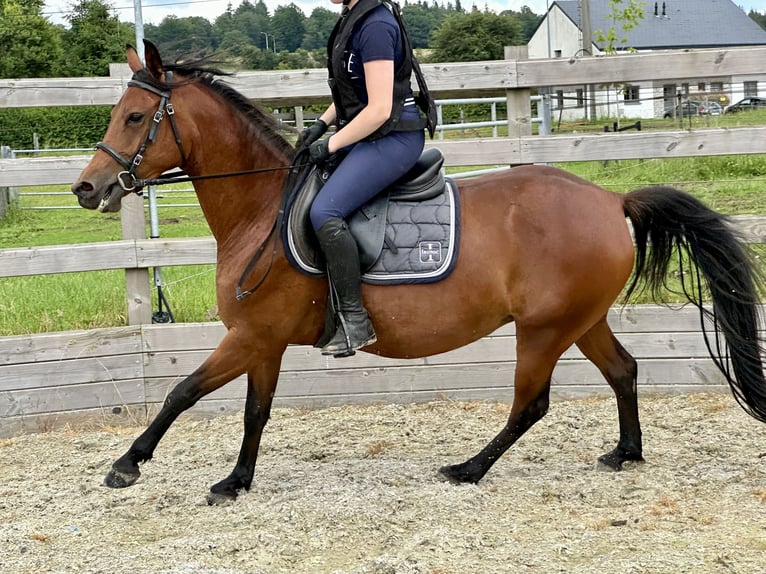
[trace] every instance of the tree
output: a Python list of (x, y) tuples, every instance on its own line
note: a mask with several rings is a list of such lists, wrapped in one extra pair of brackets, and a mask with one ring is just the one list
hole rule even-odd
[(238, 37), (243, 39), (243, 44), (239, 48), (243, 49), (247, 45), (263, 48), (267, 47), (270, 24), (268, 9), (263, 1), (259, 0), (255, 5), (248, 0), (244, 0), (234, 12), (228, 11), (216, 19), (214, 26), (214, 34), (220, 46), (230, 50), (236, 49), (231, 40), (236, 36), (232, 32), (239, 32)]
[(501, 15), (512, 15), (516, 16), (521, 24), (523, 39), (523, 43), (528, 43), (537, 27), (543, 17), (534, 13), (528, 6), (522, 6), (520, 12), (506, 11), (502, 12)]
[(167, 55), (172, 53), (187, 55), (191, 54), (206, 55), (216, 49), (218, 43), (214, 33), (213, 26), (208, 20), (202, 17), (195, 17), (179, 18), (175, 16), (166, 16), (158, 26), (147, 25), (144, 31), (145, 37), (152, 40), (160, 49), (162, 53)]
[(319, 7), (313, 10), (310, 16), (305, 23), (305, 30), (302, 45), (301, 47), (307, 50), (325, 49), (330, 34), (338, 18), (338, 14), (325, 8)]
[(229, 56), (233, 57), (244, 58), (246, 54), (250, 54), (251, 49), (258, 51), (258, 48), (252, 45), (248, 36), (240, 30), (236, 29), (230, 29), (219, 38), (219, 50), (223, 51)]
[(271, 70), (275, 68), (279, 57), (271, 51), (264, 50), (251, 45), (241, 47), (237, 50), (240, 61), (243, 67), (250, 69), (261, 70)]
[[(602, 44), (604, 52), (610, 54), (616, 53), (618, 47), (631, 50), (627, 45), (628, 41), (627, 35), (631, 30), (639, 25), (644, 16), (643, 7), (644, 3), (636, 0), (627, 0), (626, 5), (623, 7), (624, 0), (610, 0), (609, 5), (612, 11), (606, 14), (606, 18), (612, 20), (613, 24), (606, 32), (600, 29), (595, 30), (594, 35), (597, 41)], [(616, 29), (618, 23), (624, 35), (618, 37)]]
[(60, 63), (63, 56), (63, 51), (60, 30), (41, 15), (43, 1), (39, 0), (1, 0), (0, 6), (0, 78), (22, 78), (52, 77), (60, 75)]
[(762, 28), (766, 31), (766, 11), (762, 14), (753, 10), (749, 11), (748, 16), (758, 24)]
[(402, 15), (408, 29), (413, 48), (425, 48), (429, 47), (431, 35), (440, 26), (447, 14), (447, 10), (436, 5), (430, 6), (424, 3), (420, 4), (408, 4), (402, 7)]
[[(323, 67), (325, 65), (326, 57), (321, 51), (311, 52), (301, 49), (291, 52), (280, 52), (278, 55), (278, 62), (275, 69), (295, 69)], [(317, 59), (316, 54), (322, 56)]]
[(293, 3), (286, 6), (281, 6), (277, 7), (271, 20), (271, 28), (276, 44), (276, 49), (292, 52), (298, 49), (302, 43), (305, 31), (304, 22), (305, 16), (299, 7)]
[(523, 41), (520, 24), (517, 18), (511, 15), (497, 15), (493, 13), (474, 11), (469, 14), (459, 13), (451, 14), (434, 34), (431, 46), (433, 50), (430, 60), (435, 62), (492, 60), (504, 58), (504, 47), (508, 45), (521, 45)]
[(66, 49), (64, 64), (67, 75), (80, 76), (109, 76), (109, 64), (124, 61), (125, 45), (135, 37), (132, 25), (121, 23), (117, 17), (110, 14), (111, 8), (101, 0), (82, 0), (72, 7), (72, 12), (66, 18), (71, 28), (63, 33)]

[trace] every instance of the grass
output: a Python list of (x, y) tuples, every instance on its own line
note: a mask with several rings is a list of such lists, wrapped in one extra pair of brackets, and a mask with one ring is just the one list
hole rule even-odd
[[(20, 277), (0, 279), (0, 336), (126, 325), (127, 321), (123, 270)], [(19, 203), (0, 224), (0, 248), (45, 246), (120, 240), (122, 236), (119, 214), (107, 214), (81, 209), (33, 210), (19, 209), (46, 206), (64, 207), (77, 205), (73, 195), (36, 195), (42, 192), (58, 192), (66, 190), (65, 186), (21, 188)], [(161, 270), (165, 294), (177, 322), (209, 321), (217, 318), (216, 308), (214, 264), (165, 268)], [(166, 238), (210, 236), (209, 228), (199, 207), (161, 207), (159, 211), (161, 237)], [(161, 194), (159, 204), (197, 202), (194, 192)], [(153, 309), (157, 309), (157, 290), (153, 294)], [(147, 237), (149, 232), (147, 216)]]
[[(0, 279), (0, 336), (123, 325), (126, 321), (124, 273), (120, 270)], [(763, 191), (766, 187), (766, 155), (752, 155), (653, 160), (630, 160), (564, 164), (567, 170), (615, 191), (622, 192), (653, 184), (667, 184), (686, 189), (720, 212), (731, 214), (764, 213)], [(116, 240), (122, 238), (119, 215), (106, 215), (81, 209), (23, 210), (16, 207), (0, 225), (0, 248), (58, 245)], [(166, 296), (178, 323), (216, 320), (214, 265), (165, 268), (161, 270)], [(165, 238), (210, 236), (210, 232), (199, 207), (159, 207), (160, 235)], [(20, 207), (72, 206), (77, 204), (71, 195), (36, 195), (45, 191), (68, 191), (65, 186), (21, 188)], [(160, 205), (197, 202), (193, 192), (169, 192), (162, 190), (159, 200)], [(740, 122), (755, 114), (738, 114), (735, 119)], [(766, 258), (761, 245), (756, 247), (756, 253)], [(633, 302), (649, 302), (645, 296)], [(154, 292), (153, 309), (158, 308)], [(653, 120), (666, 124), (671, 120)]]
[(0, 280), (0, 336), (19, 334), (93, 328), (126, 324), (124, 271), (98, 271), (97, 272), (8, 278)]
[(666, 184), (683, 189), (693, 194), (712, 208), (725, 214), (758, 214), (764, 211), (764, 191), (766, 187), (766, 155), (749, 155), (745, 156), (717, 156), (701, 158), (689, 158), (569, 163), (564, 168), (613, 191), (624, 192), (653, 184)]

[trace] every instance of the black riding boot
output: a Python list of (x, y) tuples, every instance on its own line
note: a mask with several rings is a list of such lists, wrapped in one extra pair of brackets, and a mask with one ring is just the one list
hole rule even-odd
[(331, 218), (323, 224), (316, 234), (326, 261), (331, 288), (337, 294), (340, 323), (334, 336), (322, 349), (322, 354), (339, 357), (352, 356), (356, 350), (373, 343), (377, 340), (376, 335), (368, 314), (362, 304), (361, 291), (361, 274), (358, 247), (345, 221), (339, 218)]

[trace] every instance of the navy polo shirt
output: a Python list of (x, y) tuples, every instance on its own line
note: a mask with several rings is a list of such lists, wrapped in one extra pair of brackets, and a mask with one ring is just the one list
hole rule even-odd
[[(402, 61), (404, 56), (400, 29), (394, 16), (384, 5), (380, 5), (369, 13), (356, 27), (344, 52), (344, 65), (350, 76), (356, 94), (360, 102), (367, 104), (369, 100), (365, 82), (364, 63), (379, 60), (393, 61), (396, 68)], [(409, 115), (414, 111), (414, 118), (419, 117), (410, 94), (401, 116)]]

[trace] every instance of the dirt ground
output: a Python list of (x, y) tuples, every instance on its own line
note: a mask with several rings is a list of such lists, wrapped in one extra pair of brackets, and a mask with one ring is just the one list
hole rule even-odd
[(481, 448), (503, 425), (510, 406), (498, 403), (445, 401), (410, 405), (352, 406), (317, 410), (276, 409), (265, 434), (253, 489), (229, 506), (209, 507), (204, 501), (209, 486), (231, 472), (239, 446), (242, 425), (239, 417), (179, 421), (170, 430), (134, 487), (113, 491), (100, 484), (113, 459), (123, 453), (140, 429), (75, 429), (0, 440), (0, 573), (42, 572), (232, 574), (334, 573), (338, 574), (597, 573), (766, 573), (766, 426), (747, 417), (727, 394), (641, 398), (646, 462), (617, 473), (595, 470), (596, 457), (614, 446), (617, 436), (615, 402), (605, 398), (554, 402), (548, 415), (499, 461), (479, 485), (454, 486), (438, 479), (438, 466), (463, 461)]

